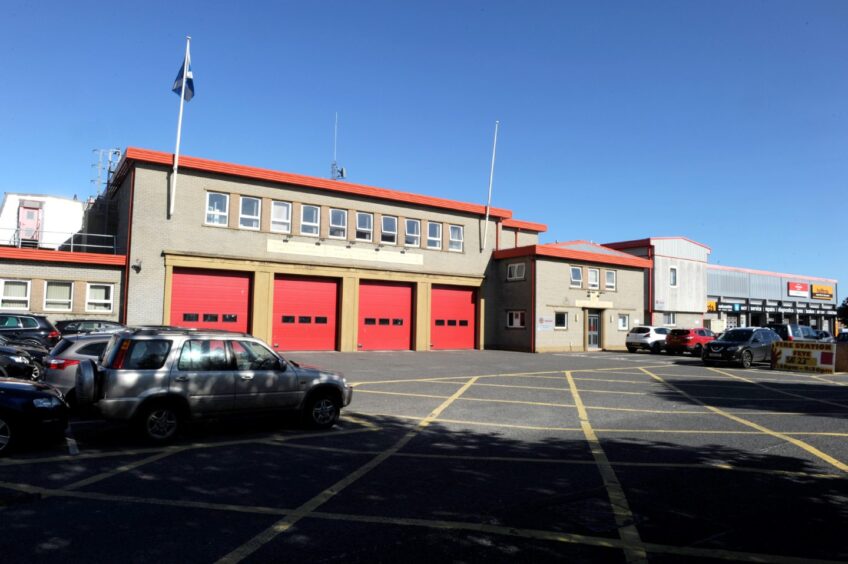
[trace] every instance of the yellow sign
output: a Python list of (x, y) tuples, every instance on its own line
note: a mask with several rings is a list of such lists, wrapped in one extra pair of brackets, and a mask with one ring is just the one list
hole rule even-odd
[(832, 286), (820, 285), (812, 284), (812, 298), (819, 300), (832, 300), (834, 295), (833, 288)]
[(717, 301), (707, 301), (707, 312), (716, 312), (717, 310)]
[(835, 373), (835, 361), (836, 345), (812, 342), (788, 341), (779, 341), (772, 345), (772, 369), (818, 373)]

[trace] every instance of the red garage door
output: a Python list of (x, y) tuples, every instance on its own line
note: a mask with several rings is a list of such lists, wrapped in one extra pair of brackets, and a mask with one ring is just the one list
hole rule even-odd
[(334, 279), (287, 276), (277, 276), (275, 280), (274, 295), (274, 312), (272, 344), (274, 348), (287, 351), (336, 350), (338, 287), (338, 281)]
[(360, 282), (358, 345), (359, 350), (407, 350), (411, 349), (412, 327), (412, 289), (411, 285), (380, 282), (364, 282)]
[(248, 332), (249, 322), (250, 287), (251, 277), (250, 273), (194, 269), (175, 268), (173, 273), (170, 320), (171, 325), (186, 327), (218, 329), (241, 332)]
[(475, 291), (473, 288), (467, 288), (447, 286), (433, 286), (431, 294), (431, 349), (474, 349), (476, 318)]

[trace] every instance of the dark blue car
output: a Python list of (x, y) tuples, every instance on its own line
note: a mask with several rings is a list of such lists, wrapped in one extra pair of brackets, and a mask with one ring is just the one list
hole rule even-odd
[(61, 393), (53, 387), (39, 383), (7, 378), (0, 378), (0, 456), (3, 456), (26, 441), (42, 437), (59, 437), (68, 426), (68, 407)]

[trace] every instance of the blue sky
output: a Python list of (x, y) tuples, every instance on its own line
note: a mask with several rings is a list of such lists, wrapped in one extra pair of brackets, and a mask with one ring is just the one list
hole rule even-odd
[(182, 59), (185, 34), (191, 34), (196, 96), (185, 108), (182, 150), (184, 154), (326, 177), (332, 160), (334, 112), (341, 114), (338, 159), (354, 182), (481, 203), (485, 202), (494, 122), (501, 121), (493, 205), (513, 209), (516, 218), (548, 223), (544, 241), (582, 239), (604, 242), (653, 236), (685, 236), (711, 246), (713, 263), (833, 278), (848, 284), (845, 217), (848, 140), (848, 1), (714, 1), (498, 2), (494, 1), (346, 2), (147, 2), (139, 4), (5, 0), (0, 25), (0, 60), (5, 86), (0, 93), (0, 191), (86, 196), (93, 193), (92, 148), (136, 146), (173, 152), (179, 98), (169, 90)]

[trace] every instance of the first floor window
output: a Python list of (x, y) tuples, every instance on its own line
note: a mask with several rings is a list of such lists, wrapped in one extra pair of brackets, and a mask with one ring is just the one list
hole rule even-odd
[(613, 291), (616, 289), (616, 271), (605, 271), (605, 289)]
[(45, 294), (44, 309), (54, 311), (71, 311), (72, 307), (73, 286), (73, 282), (57, 281), (47, 281), (45, 284)]
[(588, 271), (588, 289), (599, 289), (600, 284), (599, 283), (599, 270), (590, 268)]
[(287, 202), (276, 201), (272, 202), (271, 217), (271, 232), (290, 233), (291, 229), (291, 204)]
[(419, 247), (421, 234), (420, 221), (416, 219), (406, 219), (405, 224), (406, 224), (405, 239), (404, 244), (407, 246)]
[(666, 325), (675, 325), (676, 323), (676, 315), (673, 311), (668, 313), (663, 313), (663, 324)]
[(113, 284), (97, 284), (93, 283), (87, 285), (86, 304), (86, 312), (111, 312), (113, 307)]
[(507, 328), (525, 328), (525, 311), (521, 310), (516, 310), (514, 311), (507, 311)]
[(357, 223), (355, 236), (356, 240), (369, 242), (372, 241), (373, 231), (373, 215), (369, 213), (357, 212)]
[(2, 294), (0, 294), (0, 308), (5, 309), (16, 309), (29, 310), (30, 288), (30, 282), (21, 280), (2, 280), (0, 284), (2, 284)]
[(629, 314), (618, 314), (618, 329), (624, 331), (629, 329)]
[(578, 288), (582, 287), (583, 279), (583, 272), (581, 267), (570, 267), (570, 286)]
[(507, 280), (523, 280), (525, 276), (525, 263), (514, 263), (508, 265), (507, 270)]
[(670, 267), (669, 272), (669, 282), (671, 287), (678, 287), (678, 269), (675, 267)]
[(228, 209), (229, 195), (221, 193), (208, 192), (206, 206), (206, 224), (226, 227), (228, 224)]
[(381, 219), (381, 243), (395, 245), (397, 242), (397, 218), (392, 216), (383, 216)]
[(258, 198), (246, 197), (242, 197), (239, 221), (239, 226), (244, 229), (259, 230), (260, 228), (260, 218), (261, 202)]
[(450, 225), (449, 230), (449, 251), (462, 252), (463, 250), (464, 230), (463, 226), (455, 225)]
[(556, 329), (568, 329), (568, 316), (566, 312), (555, 312), (555, 321), (554, 325)]
[(347, 239), (347, 218), (348, 214), (346, 210), (336, 209), (330, 209), (330, 221), (329, 236), (332, 238)]
[(300, 231), (302, 235), (315, 236), (319, 236), (320, 224), (320, 210), (318, 206), (308, 205), (303, 205), (301, 209), (301, 224)]
[(428, 225), (428, 230), (427, 247), (431, 249), (441, 249), (442, 245), (442, 223), (429, 222)]

